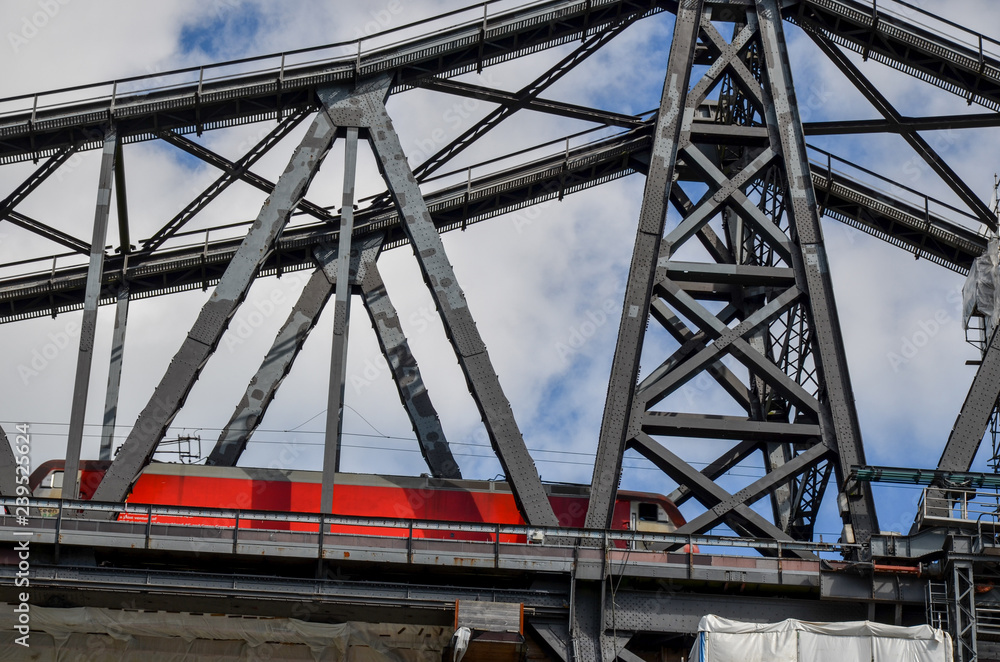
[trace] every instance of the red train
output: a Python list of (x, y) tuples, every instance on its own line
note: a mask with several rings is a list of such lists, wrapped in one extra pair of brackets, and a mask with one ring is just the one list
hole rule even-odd
[[(238, 510), (317, 513), (321, 488), (321, 472), (158, 463), (146, 466), (134, 484), (126, 503)], [(336, 475), (333, 512), (344, 516), (519, 525), (524, 524), (507, 482), (460, 480), (342, 473)], [(612, 522), (612, 529), (670, 533), (685, 522), (673, 502), (658, 494), (619, 491)], [(589, 486), (546, 483), (545, 490), (562, 527), (583, 528), (589, 497)], [(61, 498), (64, 461), (54, 460), (39, 465), (30, 478), (31, 492), (38, 498)], [(81, 461), (81, 499), (90, 499), (110, 463), (106, 461)], [(153, 523), (233, 527), (235, 518), (153, 515)], [(245, 519), (241, 516), (239, 527), (250, 528), (315, 531), (315, 523)], [(344, 526), (333, 530), (361, 534), (408, 536), (408, 529)], [(146, 513), (138, 507), (133, 512), (122, 515), (120, 519), (146, 522)], [(414, 537), (453, 537), (454, 533), (439, 531), (414, 531)], [(492, 534), (461, 534), (461, 538), (492, 540)], [(517, 542), (515, 537), (502, 536), (501, 542)]]

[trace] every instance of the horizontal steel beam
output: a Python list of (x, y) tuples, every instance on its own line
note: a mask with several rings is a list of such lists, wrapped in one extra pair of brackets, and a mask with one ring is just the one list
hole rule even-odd
[[(465, 182), (428, 194), (427, 203), (439, 231), (449, 231), (624, 177), (644, 170), (651, 141), (649, 126), (571, 151), (568, 159), (564, 153), (499, 172), (473, 178), (469, 187)], [(986, 248), (985, 238), (937, 214), (835, 172), (831, 179), (826, 167), (812, 164), (813, 181), (824, 214), (959, 273), (967, 273), (969, 266)], [(236, 239), (219, 239), (182, 248), (164, 248), (152, 253), (134, 253), (129, 256), (129, 278), (134, 300), (207, 287), (217, 282), (240, 242)], [(86, 271), (84, 266), (71, 266), (0, 280), (0, 323), (61, 313), (81, 308)], [(287, 227), (259, 274), (265, 276), (313, 268), (312, 250), (321, 243), (336, 241), (335, 223)], [(386, 250), (408, 243), (395, 211), (379, 212), (360, 210), (355, 217), (359, 231), (387, 231)], [(101, 304), (114, 304), (123, 265), (122, 256), (107, 256)], [(39, 265), (51, 266), (56, 255), (38, 260)], [(531, 222), (515, 218), (514, 223)]]
[(794, 271), (790, 268), (745, 265), (668, 261), (665, 266), (666, 277), (674, 281), (735, 284), (746, 286), (790, 287), (795, 284)]
[(897, 122), (884, 119), (856, 120), (840, 120), (809, 122), (802, 123), (806, 136), (821, 135), (839, 135), (873, 133), (900, 133), (916, 131), (930, 131), (973, 128), (987, 128), (1000, 126), (1000, 114), (994, 112), (963, 115), (953, 115), (918, 117), (900, 116)]
[[(151, 88), (174, 76), (173, 72), (0, 100), (7, 107), (20, 100), (25, 110), (0, 117), (0, 164), (29, 160), (53, 154), (67, 146), (79, 143), (80, 150), (96, 148), (94, 134), (112, 117), (126, 143), (155, 139), (160, 131), (184, 134), (279, 118), (300, 108), (317, 108), (316, 88), (381, 75), (392, 76), (394, 91), (406, 89), (429, 77), (453, 77), (574, 41), (622, 21), (676, 8), (676, 0), (545, 0), (448, 29), (436, 31), (396, 44), (364, 52), (355, 41), (339, 45), (343, 54), (317, 63), (285, 66), (285, 54), (257, 58), (256, 73), (238, 75), (215, 73), (227, 63), (188, 70), (190, 82), (165, 89)], [(64, 98), (72, 92), (87, 100), (56, 105), (50, 98)], [(136, 92), (118, 93), (120, 85), (141, 88)]]
[(574, 104), (538, 98), (521, 99), (514, 93), (448, 79), (436, 78), (427, 78), (418, 83), (419, 87), (512, 107), (522, 108), (569, 118), (625, 128), (635, 128), (643, 125), (644, 121), (642, 117), (601, 110)]
[[(593, 145), (570, 150), (568, 157), (563, 153), (498, 173), (483, 175), (427, 195), (427, 204), (439, 232), (460, 229), (472, 224), (595, 186), (636, 172), (641, 165), (632, 158), (649, 147), (648, 131), (627, 134)], [(194, 234), (197, 243), (184, 248), (164, 248), (152, 253), (137, 252), (129, 256), (128, 273), (133, 299), (155, 296), (211, 286), (218, 281), (240, 243), (239, 237), (201, 242), (204, 235)], [(87, 268), (75, 266), (0, 281), (0, 321), (13, 321), (78, 309), (82, 304), (82, 290)], [(259, 274), (265, 276), (313, 268), (312, 249), (324, 243), (336, 243), (337, 223), (286, 227)], [(386, 232), (386, 249), (409, 244), (396, 211), (359, 210), (355, 215), (355, 233), (359, 236), (374, 232)], [(107, 256), (101, 303), (114, 303), (123, 264), (121, 256)], [(513, 223), (531, 223), (530, 219), (514, 218)], [(53, 258), (46, 258), (46, 266), (51, 265)]]
[(642, 429), (649, 434), (688, 437), (779, 442), (800, 443), (813, 439), (818, 440), (820, 435), (819, 425), (755, 421), (739, 417), (672, 413), (651, 411), (644, 414), (642, 420)]
[(1000, 62), (988, 51), (980, 51), (945, 34), (878, 10), (877, 4), (853, 0), (803, 0), (796, 3), (785, 3), (784, 18), (829, 41), (861, 54), (864, 58), (877, 61), (949, 91), (993, 110), (1000, 110)]

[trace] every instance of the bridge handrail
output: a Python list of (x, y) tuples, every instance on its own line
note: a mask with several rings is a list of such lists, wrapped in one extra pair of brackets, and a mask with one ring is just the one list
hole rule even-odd
[[(197, 85), (200, 94), (205, 86), (241, 78), (291, 80), (296, 77), (316, 75), (318, 69), (332, 71), (331, 67), (361, 67), (363, 57), (370, 62), (400, 55), (406, 49), (426, 50), (442, 43), (451, 43), (474, 36), (491, 21), (488, 28), (495, 29), (526, 19), (526, 15), (551, 13), (567, 7), (582, 5), (598, 7), (618, 0), (533, 0), (506, 10), (494, 17), (488, 16), (488, 6), (508, 0), (486, 0), (475, 4), (353, 39), (328, 44), (177, 69), (0, 98), (0, 107), (17, 102), (30, 102), (15, 109), (0, 111), (0, 118), (28, 113), (35, 117), (40, 111), (71, 105), (106, 102), (114, 106), (133, 100), (140, 100), (152, 93), (161, 93)], [(364, 48), (365, 42), (384, 41), (385, 37), (454, 16), (465, 14), (477, 16), (446, 28)], [(294, 56), (313, 55), (338, 49), (343, 52), (331, 56), (288, 62)], [(74, 98), (61, 101), (44, 102), (44, 99), (72, 94)], [(166, 78), (186, 77), (172, 84), (162, 84)], [(246, 69), (246, 65), (270, 62), (252, 69)], [(130, 86), (147, 81), (147, 86)]]
[[(190, 537), (196, 529), (233, 530), (235, 542), (241, 531), (266, 531), (242, 524), (256, 521), (315, 524), (318, 531), (290, 531), (294, 533), (319, 533), (320, 526), (342, 526), (372, 529), (396, 529), (407, 532), (411, 540), (414, 532), (433, 531), (487, 534), (523, 537), (530, 544), (553, 546), (573, 546), (585, 541), (654, 543), (676, 546), (688, 545), (762, 549), (781, 551), (801, 551), (841, 553), (850, 548), (861, 548), (858, 544), (793, 541), (728, 536), (657, 533), (621, 530), (543, 527), (525, 525), (424, 520), (401, 518), (377, 518), (297, 512), (288, 512), (227, 508), (206, 508), (128, 503), (118, 503), (31, 498), (27, 507), (30, 511), (28, 522), (53, 522), (57, 538), (64, 520), (99, 521), (94, 515), (138, 515), (146, 520), (114, 520), (115, 523), (134, 524), (146, 527), (145, 538), (152, 537), (150, 526), (183, 526), (183, 535)], [(224, 526), (199, 524), (159, 523), (152, 520), (154, 516), (231, 520), (241, 526)], [(52, 531), (53, 527), (28, 527), (14, 523), (13, 515), (0, 515), (0, 530), (27, 530), (40, 533)], [(12, 497), (0, 497), (0, 506), (14, 513), (19, 501)], [(364, 533), (366, 537), (399, 537)], [(39, 514), (43, 509), (53, 512), (44, 516)]]

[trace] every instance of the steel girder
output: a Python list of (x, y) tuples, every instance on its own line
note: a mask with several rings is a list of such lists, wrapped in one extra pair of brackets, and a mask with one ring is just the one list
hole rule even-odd
[[(537, 162), (475, 177), (467, 183), (448, 187), (427, 196), (428, 206), (439, 231), (454, 230), (511, 211), (605, 183), (636, 172), (645, 172), (648, 166), (651, 126), (646, 123), (642, 128)], [(976, 233), (930, 211), (831, 170), (828, 164), (812, 163), (810, 169), (825, 215), (962, 274), (985, 249), (985, 240)], [(128, 259), (128, 273), (133, 299), (209, 287), (218, 281), (238, 247), (239, 239), (217, 239), (200, 246), (133, 253)], [(84, 267), (56, 267), (51, 273), (0, 280), (0, 323), (56, 314), (81, 308), (87, 275)], [(336, 240), (338, 216), (331, 216), (333, 222), (287, 228), (260, 271), (263, 276), (314, 267), (312, 249), (319, 244)], [(361, 209), (356, 215), (356, 225), (387, 234), (386, 249), (408, 243), (395, 210)], [(110, 254), (105, 261), (101, 304), (114, 303), (126, 259)], [(56, 255), (46, 259), (51, 265)]]
[(793, 264), (809, 298), (808, 310), (813, 334), (814, 360), (824, 407), (819, 410), (823, 442), (835, 452), (838, 490), (846, 499), (837, 499), (840, 505), (847, 501), (847, 512), (841, 512), (844, 521), (854, 529), (845, 536), (850, 541), (865, 541), (879, 530), (870, 485), (861, 485), (846, 493), (846, 480), (851, 468), (865, 462), (861, 436), (840, 328), (818, 214), (818, 207), (811, 180), (805, 142), (794, 94), (790, 68), (778, 6), (776, 0), (757, 0), (757, 10), (767, 82), (764, 91), (770, 102), (765, 104), (773, 146), (780, 137), (787, 189), (790, 232), (797, 241), (801, 253), (793, 258)]
[(87, 101), (50, 108), (44, 95), (17, 97), (25, 102), (26, 111), (0, 120), (0, 164), (50, 156), (70, 144), (86, 150), (95, 146), (94, 131), (112, 117), (127, 142), (156, 139), (161, 131), (191, 133), (265, 120), (274, 120), (303, 109), (314, 110), (318, 107), (316, 91), (326, 85), (350, 84), (364, 78), (388, 74), (393, 79), (394, 90), (403, 90), (431, 76), (452, 77), (571, 42), (602, 31), (608, 26), (677, 7), (673, 0), (546, 0), (484, 18), (480, 25), (464, 25), (368, 52), (302, 65), (284, 65), (284, 58), (272, 58), (273, 70), (252, 75), (227, 76), (212, 80), (213, 67), (188, 69), (196, 81), (167, 90), (148, 90), (117, 94), (118, 85), (139, 83), (143, 77), (110, 82), (99, 91), (92, 90)]
[[(356, 243), (360, 247), (352, 253), (350, 280), (353, 287), (359, 285), (363, 299), (404, 406), (411, 420), (423, 455), (432, 476), (446, 478), (461, 478), (460, 470), (451, 452), (437, 416), (399, 323), (398, 317), (378, 273), (375, 259), (382, 247), (383, 236), (371, 235)], [(235, 466), (254, 432), (318, 319), (337, 283), (336, 257), (338, 247), (326, 245), (316, 248), (316, 259), (320, 266), (313, 272), (240, 401), (206, 461), (208, 465)]]
[[(731, 43), (725, 41), (713, 24), (696, 13), (693, 32), (714, 55), (712, 66), (687, 94), (685, 84), (660, 113), (660, 118), (684, 117), (676, 128), (679, 147), (668, 166), (683, 162), (679, 181), (704, 183), (709, 190), (695, 202), (671, 195), (670, 181), (650, 166), (626, 297), (595, 471), (588, 526), (601, 526), (609, 516), (619, 477), (623, 445), (636, 449), (679, 483), (675, 497), (693, 496), (708, 509), (680, 530), (699, 533), (725, 522), (739, 533), (783, 539), (811, 537), (817, 509), (832, 466), (842, 487), (851, 465), (863, 454), (818, 219), (818, 210), (776, 4), (760, 1), (735, 26)], [(747, 414), (745, 419), (676, 411), (668, 398), (703, 373), (713, 377)], [(649, 435), (730, 439), (741, 443), (700, 472)], [(680, 348), (635, 387), (647, 313), (675, 339)], [(870, 493), (860, 490), (837, 500), (849, 506), (842, 512), (847, 532), (862, 541), (878, 530)], [(765, 476), (731, 495), (713, 480), (758, 449), (764, 454)], [(695, 130), (694, 112), (715, 88), (721, 91), (716, 131)], [(659, 242), (666, 214), (665, 197), (671, 197), (682, 218)], [(748, 507), (763, 497), (771, 497), (773, 522)], [(674, 46), (685, 45), (678, 60), (690, 68), (695, 44), (675, 37)], [(690, 243), (696, 237), (711, 261), (692, 263)], [(722, 360), (737, 360), (751, 378), (748, 386)], [(667, 80), (678, 80), (682, 72), (670, 70)], [(647, 232), (655, 260), (648, 259)], [(678, 29), (691, 27), (678, 18)], [(629, 295), (646, 291), (633, 302)]]
[(74, 499), (78, 497), (78, 472), (91, 369), (93, 361), (93, 349), (105, 253), (104, 249), (110, 212), (112, 188), (115, 177), (115, 158), (118, 145), (118, 137), (113, 125), (106, 129), (100, 170), (95, 217), (89, 262), (84, 306), (68, 434), (63, 490), (63, 494)]
[(360, 280), (362, 298), (376, 334), (382, 352), (418, 440), (421, 452), (433, 476), (445, 478), (461, 479), (461, 472), (447, 442), (444, 432), (402, 328), (399, 316), (387, 293), (376, 263), (373, 259), (366, 266)]
[[(312, 273), (256, 373), (249, 383), (246, 391), (207, 459), (206, 464), (216, 466), (235, 466), (254, 431), (259, 425), (283, 380), (290, 370), (294, 361), (316, 323), (336, 284), (336, 269), (326, 269), (336, 259), (336, 251), (317, 251), (316, 259), (319, 265)], [(376, 253), (381, 245), (378, 241), (371, 249)]]
[[(381, 98), (377, 93), (357, 94), (352, 98), (351, 119), (364, 128), (398, 212), (424, 279), (434, 300), (449, 339), (454, 349), (472, 395), (481, 414), (484, 426), (511, 487), (514, 498), (526, 522), (543, 526), (558, 526), (558, 522), (543, 488), (533, 461), (526, 448), (509, 404), (446, 253), (442, 242), (384, 105), (389, 86), (388, 78), (373, 79), (372, 86), (382, 85)], [(323, 100), (329, 110), (329, 100)]]
[[(161, 132), (160, 137), (213, 165), (225, 170), (225, 173), (198, 195), (159, 230), (143, 242), (143, 252), (154, 251), (183, 228), (185, 224), (233, 183), (240, 179), (248, 182), (267, 193), (273, 191), (273, 184), (262, 178), (252, 176), (248, 169), (268, 152), (267, 151), (294, 129), (309, 113), (304, 110), (299, 110), (280, 121), (277, 126), (248, 151), (239, 161), (233, 163), (197, 144), (186, 140), (171, 132)], [(318, 217), (326, 221), (326, 215)]]
[(879, 12), (877, 3), (870, 4), (856, 0), (804, 0), (800, 2), (784, 3), (785, 18), (810, 32), (816, 33), (826, 40), (861, 54), (865, 58), (877, 61), (963, 97), (971, 103), (976, 103), (996, 111), (1000, 109), (1000, 63), (989, 53), (965, 45), (946, 35), (900, 17)]
[(969, 471), (985, 434), (989, 420), (1000, 395), (1000, 335), (994, 330), (983, 356), (966, 398), (958, 415), (937, 465), (938, 471)]
[(9, 195), (0, 204), (0, 221), (6, 220), (16, 225), (62, 245), (72, 250), (86, 255), (90, 253), (90, 245), (67, 234), (15, 211), (15, 207), (62, 165), (76, 152), (76, 144), (66, 146), (58, 150), (37, 169)]
[[(100, 123), (114, 118), (126, 142), (154, 139), (161, 130), (190, 133), (281, 117), (301, 109), (316, 109), (315, 91), (319, 86), (353, 81), (364, 76), (392, 74), (400, 90), (434, 76), (452, 77), (578, 39), (614, 24), (665, 10), (677, 11), (677, 0), (547, 0), (486, 18), (480, 26), (465, 26), (354, 56), (337, 58), (321, 63), (287, 67), (275, 57), (270, 71), (212, 81), (212, 67), (187, 69), (192, 82), (167, 91), (153, 89), (117, 94), (118, 84), (140, 84), (144, 77), (111, 81), (86, 96), (89, 100), (49, 108), (44, 95), (26, 95), (12, 99), (25, 102), (25, 111), (0, 122), (0, 164), (51, 156), (70, 144), (85, 150), (100, 147)], [(856, 0), (789, 0), (782, 3), (785, 18), (836, 43), (995, 110), (1000, 109), (1000, 64), (988, 53), (974, 50), (943, 34), (939, 34), (898, 17), (878, 13), (877, 8)], [(708, 0), (726, 10), (733, 7), (728, 1)]]
[[(321, 512), (332, 514), (334, 482), (335, 475), (340, 469), (340, 448), (342, 440), (345, 384), (347, 375), (348, 343), (351, 292), (350, 279), (356, 172), (358, 141), (358, 127), (351, 125), (347, 130), (345, 145), (344, 178), (342, 197), (341, 219), (338, 244), (336, 279), (342, 286), (336, 288), (334, 308), (334, 313), (323, 470), (321, 486)], [(335, 102), (327, 106), (328, 110), (335, 119), (333, 112), (342, 112)], [(366, 94), (378, 94), (381, 90), (375, 89)]]
[(996, 215), (961, 179), (922, 137), (913, 130), (908, 130), (902, 126), (902, 116), (881, 93), (838, 48), (813, 34), (813, 40), (821, 50), (868, 100), (879, 113), (895, 127), (900, 127), (899, 132), (911, 147), (968, 207), (975, 214), (979, 221), (994, 230), (998, 229)]
[(123, 280), (119, 287), (117, 299), (109, 369), (99, 456), (98, 460), (111, 460), (116, 422), (120, 387), (120, 381), (124, 355), (124, 346), (126, 334), (129, 303), (130, 299), (129, 289), (127, 280)]
[[(205, 363), (214, 352), (232, 316), (242, 302), (266, 255), (298, 202), (303, 196), (333, 142), (337, 128), (326, 113), (318, 113), (272, 193), (262, 207), (256, 222), (245, 237), (210, 299), (205, 305), (160, 382), (94, 494), (96, 500), (121, 501), (125, 498), (134, 479), (151, 458), (174, 416), (182, 405)], [(67, 473), (71, 465), (67, 458)]]
[[(213, 453), (212, 463), (234, 463), (330, 294), (332, 281), (339, 282), (335, 315), (334, 353), (331, 369), (331, 412), (325, 453), (322, 509), (332, 502), (339, 447), (339, 415), (345, 377), (347, 313), (350, 292), (351, 236), (353, 229), (354, 164), (359, 127), (364, 130), (373, 148), (424, 276), (429, 286), (485, 424), (526, 521), (546, 526), (558, 525), (497, 378), (427, 208), (383, 105), (390, 81), (380, 77), (361, 83), (353, 92), (339, 87), (320, 93), (325, 110), (317, 116), (216, 289), (95, 494), (95, 498), (122, 500), (138, 471), (150, 460), (166, 429), (211, 354), (294, 207), (300, 202), (340, 127), (346, 127), (348, 139), (342, 220), (337, 248), (337, 273), (325, 287), (315, 274), (305, 294), (309, 313), (300, 321), (298, 306), (272, 346), (273, 364), (266, 360)], [(421, 437), (422, 449), (435, 473), (456, 476), (458, 472), (402, 336), (391, 329), (395, 316), (373, 264), (382, 237), (362, 256), (362, 266), (370, 266), (373, 276), (365, 282), (363, 273), (354, 276), (362, 281), (379, 338), (399, 384), (401, 396)], [(331, 254), (319, 258), (330, 268)]]

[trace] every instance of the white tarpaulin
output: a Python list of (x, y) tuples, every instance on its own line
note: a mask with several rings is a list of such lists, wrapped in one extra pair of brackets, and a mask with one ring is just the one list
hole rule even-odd
[(988, 248), (982, 255), (974, 260), (962, 291), (963, 322), (966, 329), (970, 328), (970, 317), (981, 316), (985, 319), (985, 325), (987, 341), (991, 337), (992, 331), (1000, 317), (1000, 291), (997, 286), (1000, 285), (1000, 241), (996, 238), (991, 238), (988, 243)]
[(694, 662), (953, 662), (952, 640), (947, 633), (927, 626), (899, 627), (864, 621), (833, 623), (808, 622), (791, 619), (771, 624), (763, 624), (735, 621), (708, 614), (699, 622), (699, 631), (689, 659)]

